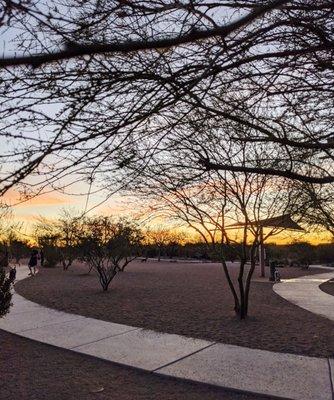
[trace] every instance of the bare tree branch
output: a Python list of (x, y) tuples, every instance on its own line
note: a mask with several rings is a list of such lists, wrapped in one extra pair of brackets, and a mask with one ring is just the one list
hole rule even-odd
[(229, 171), (251, 173), (263, 175), (269, 175), (282, 177), (306, 183), (321, 184), (334, 183), (334, 177), (332, 176), (317, 177), (304, 175), (296, 173), (292, 171), (288, 171), (280, 170), (272, 168), (250, 167), (240, 165), (240, 166), (233, 165), (227, 164), (226, 165), (213, 163), (208, 160), (202, 160), (204, 159), (198, 161), (202, 165), (209, 171)]
[(90, 44), (84, 45), (72, 42), (67, 43), (65, 49), (57, 52), (27, 56), (2, 58), (0, 61), (0, 68), (22, 65), (29, 65), (36, 68), (43, 64), (72, 58), (86, 55), (121, 53), (125, 54), (138, 51), (167, 49), (173, 47), (201, 40), (217, 37), (223, 38), (257, 19), (267, 13), (282, 6), (291, 1), (287, 0), (275, 0), (263, 5), (258, 6), (246, 15), (235, 21), (225, 26), (221, 26), (213, 29), (201, 30), (194, 29), (191, 33), (183, 35), (178, 35), (170, 38), (166, 38), (143, 41), (128, 41), (121, 43), (97, 44)]

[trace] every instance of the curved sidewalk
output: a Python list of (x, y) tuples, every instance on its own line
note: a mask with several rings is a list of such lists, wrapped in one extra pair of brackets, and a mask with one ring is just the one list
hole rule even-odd
[(298, 306), (311, 312), (334, 321), (334, 296), (328, 294), (322, 291), (318, 286), (334, 277), (334, 270), (330, 272), (296, 278), (283, 280), (279, 283), (275, 284), (273, 287), (274, 292), (290, 302)]
[[(175, 377), (237, 390), (295, 400), (333, 400), (334, 359), (308, 357), (260, 350), (195, 339), (183, 336), (161, 333), (130, 326), (112, 323), (58, 311), (38, 305), (14, 293), (12, 309), (6, 317), (0, 320), (0, 328), (21, 336), (63, 348), (152, 372), (157, 374)], [(27, 278), (27, 268), (19, 268), (18, 279)]]

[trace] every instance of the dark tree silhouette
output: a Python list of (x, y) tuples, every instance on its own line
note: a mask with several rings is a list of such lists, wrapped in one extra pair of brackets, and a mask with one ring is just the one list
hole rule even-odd
[[(1, 158), (3, 166), (0, 178), (0, 194), (21, 183), (22, 196), (38, 194), (51, 187), (66, 190), (72, 183), (89, 179), (109, 192), (129, 184), (162, 150), (169, 154), (189, 136), (205, 141), (213, 148), (217, 138), (236, 152), (241, 143), (246, 143), (248, 156), (243, 164), (237, 164), (234, 157), (227, 159), (211, 152), (199, 152), (195, 145), (191, 157), (201, 171), (220, 171), (229, 170), (279, 176), (313, 184), (334, 182), (333, 165), (333, 57), (334, 41), (333, 2), (328, 0), (264, 1), (245, 0), (241, 1), (228, 0), (221, 2), (147, 0), (136, 2), (114, 0), (110, 2), (91, 0), (83, 2), (78, 0), (49, 2), (45, 5), (22, 0), (2, 0), (1, 27), (15, 41), (7, 43), (6, 54), (0, 61), (0, 125), (0, 136), (4, 144)], [(138, 167), (132, 174), (118, 179), (119, 173), (134, 162)], [(251, 154), (255, 147), (263, 149), (262, 157), (254, 160)], [(206, 125), (217, 128), (214, 137), (205, 136)]]
[(87, 218), (84, 223), (80, 241), (80, 245), (82, 253), (82, 259), (97, 273), (101, 285), (104, 291), (107, 291), (110, 284), (118, 272), (124, 271), (128, 264), (137, 257), (139, 248), (142, 238), (141, 232), (136, 224), (128, 220), (123, 219), (116, 221), (109, 217), (102, 217), (97, 217)]

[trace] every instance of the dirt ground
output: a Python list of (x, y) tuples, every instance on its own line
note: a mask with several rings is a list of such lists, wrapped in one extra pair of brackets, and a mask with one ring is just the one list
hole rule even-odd
[[(231, 295), (222, 271), (218, 264), (188, 264), (184, 263), (152, 262), (145, 263), (133, 262), (126, 271), (117, 275), (107, 292), (102, 292), (97, 277), (93, 272), (87, 276), (87, 266), (77, 265), (65, 272), (60, 269), (42, 269), (38, 275), (17, 283), (16, 290), (26, 298), (49, 307), (94, 318), (167, 332), (232, 344), (275, 351), (324, 357), (334, 356), (334, 323), (291, 304), (274, 293), (268, 279), (253, 282), (250, 295), (250, 314), (247, 320), (239, 321), (234, 315)], [(322, 273), (322, 270), (303, 271), (295, 268), (284, 268), (280, 270), (283, 278), (294, 277), (312, 273)], [(237, 266), (229, 267), (234, 280), (237, 275)]]
[(334, 279), (331, 280), (320, 285), (320, 289), (324, 291), (324, 292), (334, 296)]
[[(257, 400), (262, 397), (238, 393), (209, 386), (156, 376), (150, 373), (121, 366), (91, 357), (82, 355), (66, 350), (59, 349), (11, 334), (0, 330), (0, 400), (130, 400)], [(263, 397), (263, 399), (271, 400), (271, 397)], [(102, 387), (103, 391), (95, 393)]]

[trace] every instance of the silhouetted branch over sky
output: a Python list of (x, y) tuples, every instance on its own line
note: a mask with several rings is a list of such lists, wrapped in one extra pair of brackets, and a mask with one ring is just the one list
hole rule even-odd
[(128, 188), (148, 169), (159, 166), (158, 171), (178, 170), (175, 179), (190, 182), (221, 171), (270, 175), (312, 184), (331, 184), (334, 176), (334, 103), (334, 39), (333, 2), (328, 0), (263, 1), (247, 0), (241, 1), (227, 0), (223, 2), (197, 0), (191, 1), (144, 0), (140, 2), (60, 0), (43, 3), (26, 0), (0, 0), (0, 31), (5, 33), (6, 41), (0, 65), (0, 132), (1, 147), (0, 195), (14, 187), (27, 197), (54, 189), (69, 193), (74, 184), (110, 194)]
[[(276, 0), (256, 7), (246, 15), (228, 24), (210, 29), (194, 29), (186, 34), (179, 34), (171, 37), (143, 40), (130, 40), (123, 42), (86, 44), (84, 45), (73, 42), (68, 42), (63, 50), (56, 52), (51, 52), (26, 56), (10, 57), (0, 59), (0, 67), (6, 67), (18, 65), (30, 65), (33, 67), (37, 67), (43, 64), (72, 58), (80, 56), (107, 53), (128, 53), (136, 51), (162, 49), (164, 49), (201, 40), (209, 39), (217, 36), (222, 38), (250, 23), (263, 15), (263, 14), (290, 2), (289, 0)], [(24, 8), (24, 11), (28, 12), (28, 8)]]

